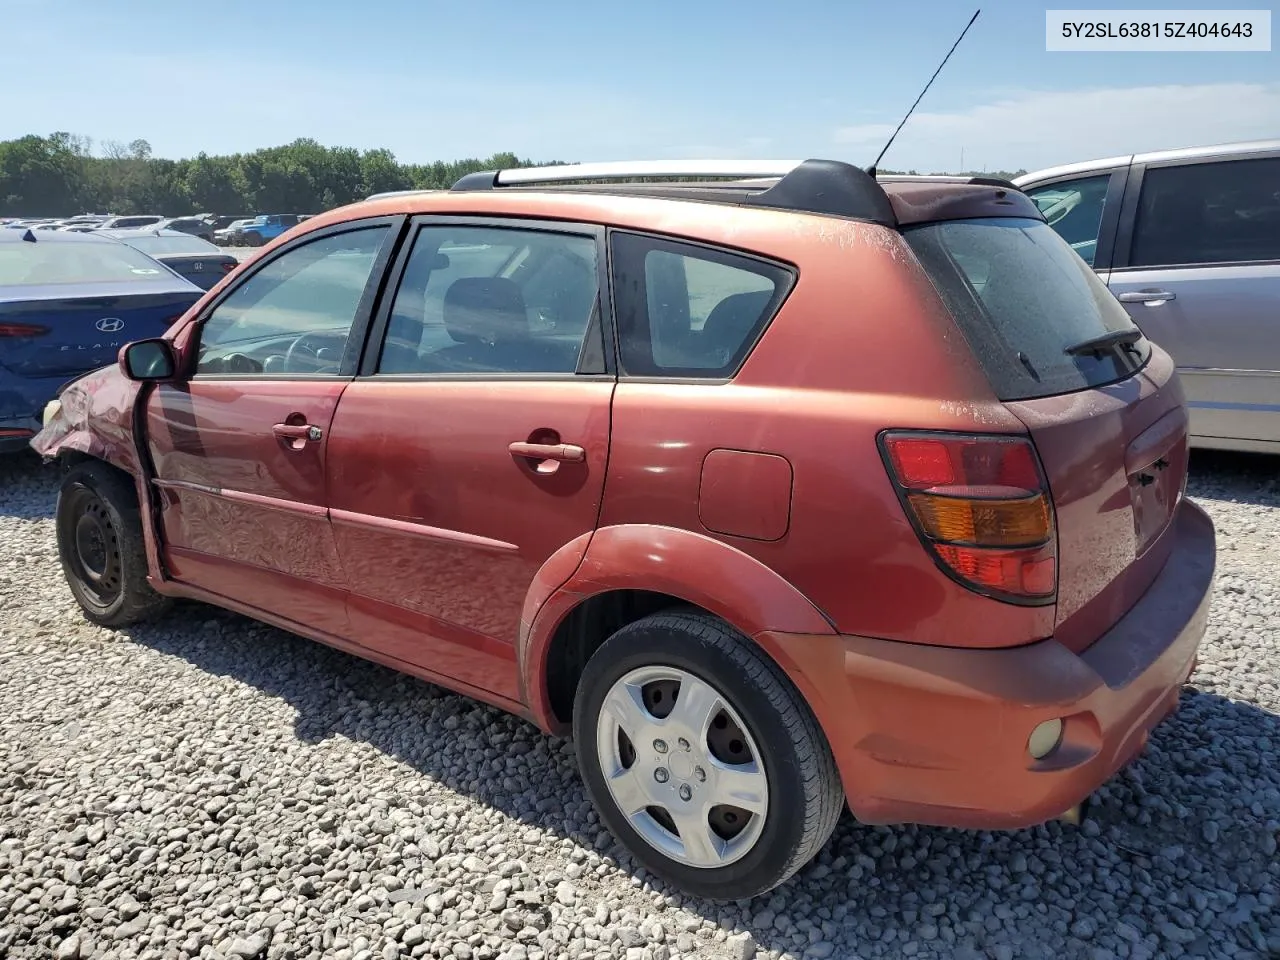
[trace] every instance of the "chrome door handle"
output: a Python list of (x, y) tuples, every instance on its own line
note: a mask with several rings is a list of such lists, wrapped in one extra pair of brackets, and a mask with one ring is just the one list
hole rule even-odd
[(544, 444), (524, 442), (514, 442), (509, 445), (509, 451), (513, 456), (518, 457), (539, 460), (550, 460), (564, 462), (582, 462), (585, 458), (585, 451), (583, 447), (572, 444)]
[(1125, 303), (1141, 303), (1153, 305), (1176, 299), (1176, 293), (1162, 290), (1146, 290), (1144, 291), (1132, 291), (1119, 294), (1118, 301)]

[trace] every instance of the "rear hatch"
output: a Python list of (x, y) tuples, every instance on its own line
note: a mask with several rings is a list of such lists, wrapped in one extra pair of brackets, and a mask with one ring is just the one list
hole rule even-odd
[(1187, 419), (1181, 387), (1169, 357), (1145, 338), (1088, 265), (1043, 221), (1017, 216), (929, 222), (902, 231), (964, 334), (999, 399), (1027, 426), (1048, 478), (1057, 525), (1058, 583), (1055, 636), (1073, 651), (1083, 650), (1118, 620), (1151, 585), (1171, 551), (1170, 520), (1184, 492), (1187, 469)]
[(67, 377), (115, 362), (120, 347), (131, 341), (159, 336), (201, 296), (203, 292), (171, 274), (152, 283), (102, 283), (71, 286), (13, 287), (0, 288), (0, 369), (28, 378)]

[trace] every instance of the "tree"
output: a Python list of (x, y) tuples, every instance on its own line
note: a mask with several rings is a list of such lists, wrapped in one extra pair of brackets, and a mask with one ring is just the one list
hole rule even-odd
[(203, 152), (193, 159), (187, 162), (183, 177), (184, 191), (198, 212), (211, 212), (222, 215), (234, 215), (246, 212), (250, 208), (246, 200), (247, 187), (243, 173), (233, 157), (211, 157)]
[(0, 142), (0, 210), (6, 213), (29, 216), (66, 216), (78, 212), (84, 199), (85, 185), (83, 164), (65, 135), (55, 134), (48, 137), (30, 135), (11, 141)]
[(203, 152), (188, 160), (157, 159), (148, 140), (102, 140), (95, 156), (91, 139), (60, 131), (47, 137), (31, 136), (0, 143), (0, 215), (60, 215), (90, 209), (101, 212), (177, 215), (194, 212), (212, 212), (224, 215), (249, 214), (257, 212), (312, 213), (362, 199), (374, 193), (419, 187), (446, 188), (463, 175), (477, 170), (530, 165), (512, 153), (447, 162), (414, 165), (399, 163), (390, 150), (325, 146), (310, 138), (245, 154), (211, 155)]

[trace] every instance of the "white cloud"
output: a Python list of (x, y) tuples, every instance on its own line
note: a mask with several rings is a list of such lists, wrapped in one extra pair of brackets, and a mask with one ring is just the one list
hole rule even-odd
[[(1224, 83), (1091, 89), (1055, 92), (1029, 91), (953, 113), (916, 112), (907, 123), (881, 164), (887, 168), (929, 171), (958, 169), (963, 148), (965, 169), (1036, 169), (1063, 163), (1152, 150), (1273, 137), (1280, 131), (1280, 84)], [(844, 153), (871, 161), (892, 132), (895, 123), (859, 124), (838, 128), (832, 137)]]

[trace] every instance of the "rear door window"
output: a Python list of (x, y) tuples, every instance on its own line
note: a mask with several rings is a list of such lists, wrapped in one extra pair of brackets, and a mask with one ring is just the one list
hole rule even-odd
[(1107, 174), (1057, 182), (1027, 189), (1027, 194), (1037, 206), (1051, 227), (1091, 266), (1094, 262), (1106, 197), (1112, 174)]
[[(1017, 218), (988, 218), (927, 224), (904, 231), (904, 235), (969, 342), (999, 399), (1007, 401), (1053, 395), (1101, 386), (1131, 376), (1149, 358), (1150, 348), (1123, 308), (1094, 272), (1049, 225), (1037, 220)], [(1109, 335), (1129, 335), (1134, 342), (1092, 352), (1079, 349), (1086, 342)]]
[(599, 277), (597, 240), (593, 236), (539, 230), (454, 224), (424, 226), (418, 232), (395, 297), (376, 372), (382, 374), (576, 374), (583, 360), (593, 357), (604, 363), (599, 317)]
[(1129, 266), (1163, 266), (1280, 260), (1280, 157), (1148, 168), (1143, 175)]
[(723, 250), (616, 231), (611, 238), (611, 259), (622, 371), (630, 376), (729, 377), (737, 370), (793, 285), (793, 273), (779, 265)]

